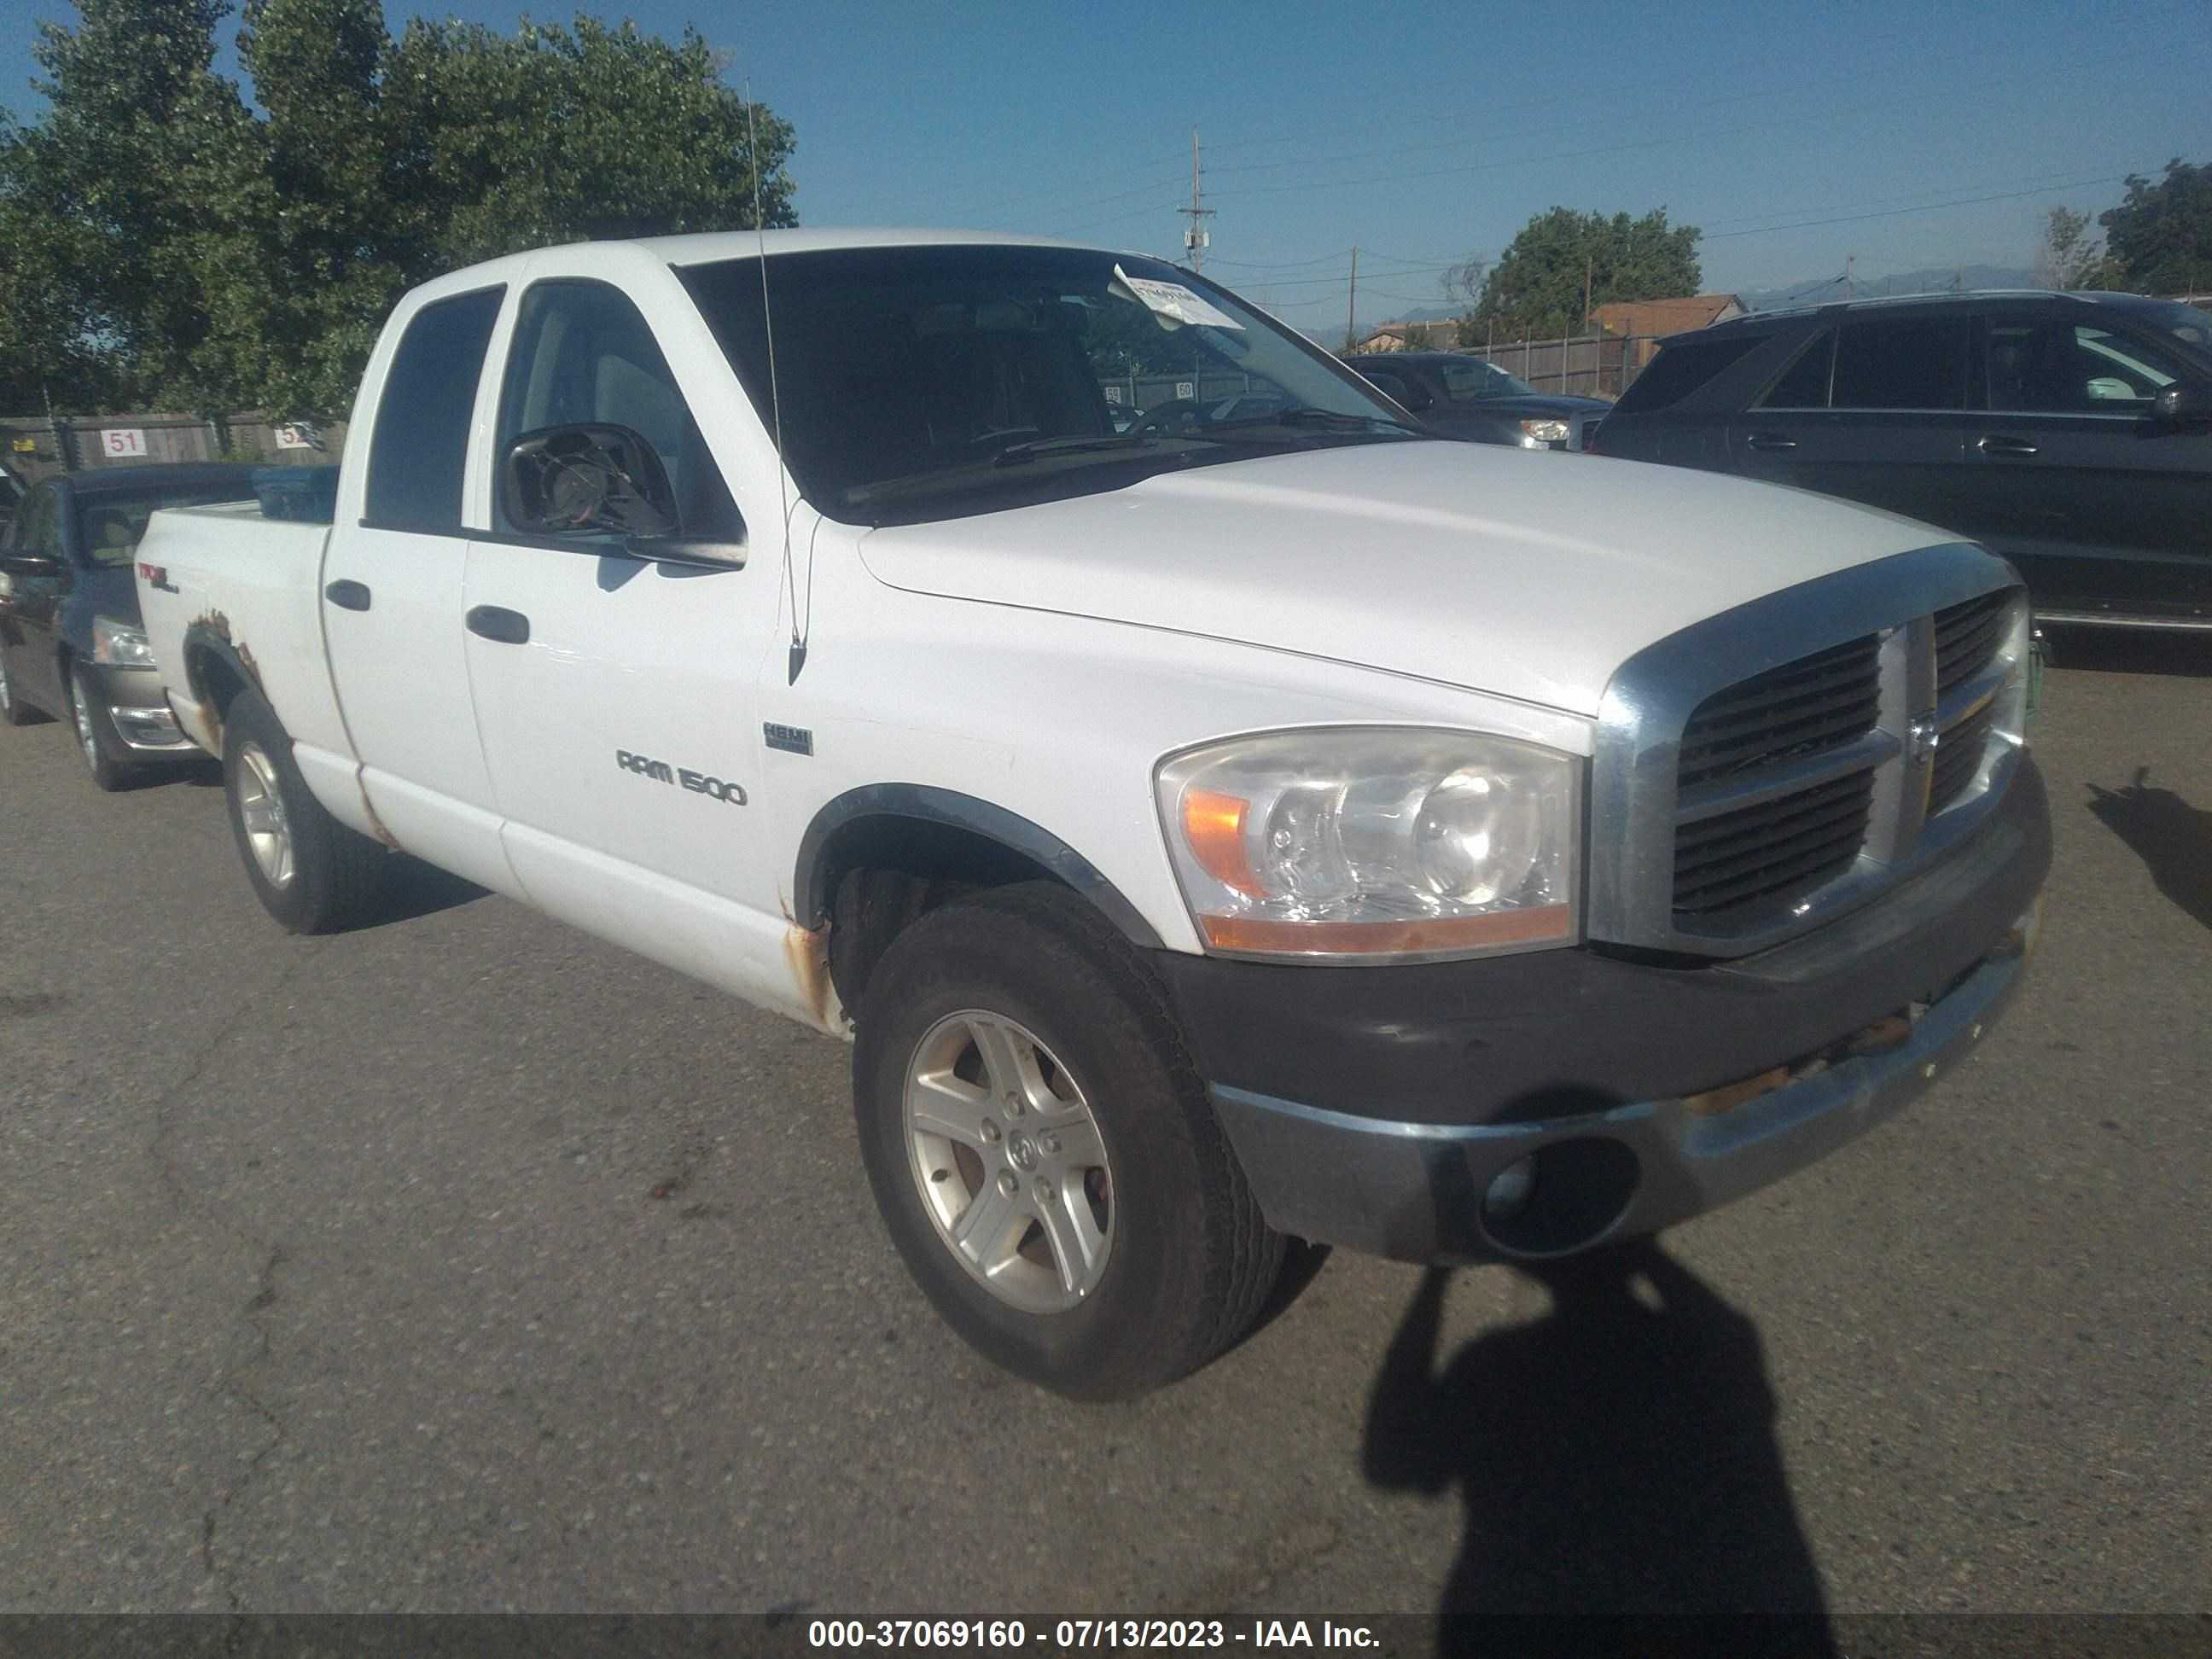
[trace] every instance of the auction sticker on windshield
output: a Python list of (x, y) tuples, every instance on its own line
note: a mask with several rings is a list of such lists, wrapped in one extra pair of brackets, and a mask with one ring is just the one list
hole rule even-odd
[(1152, 312), (1177, 323), (1241, 330), (1243, 325), (1182, 284), (1130, 277), (1117, 264), (1115, 267), (1115, 279)]

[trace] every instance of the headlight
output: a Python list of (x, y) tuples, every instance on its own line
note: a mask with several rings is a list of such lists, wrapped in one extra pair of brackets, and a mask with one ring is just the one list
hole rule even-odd
[(1569, 426), (1566, 422), (1556, 419), (1523, 419), (1517, 423), (1525, 438), (1539, 444), (1565, 441), (1569, 435)]
[(121, 667), (151, 669), (156, 666), (147, 635), (141, 628), (104, 617), (95, 617), (93, 625), (94, 662)]
[(1449, 730), (1328, 727), (1226, 740), (1171, 757), (1158, 771), (1157, 799), (1179, 881), (1202, 939), (1215, 952), (1367, 961), (1468, 956), (1569, 944), (1577, 937), (1576, 872), (1581, 763), (1576, 757), (1511, 739)]

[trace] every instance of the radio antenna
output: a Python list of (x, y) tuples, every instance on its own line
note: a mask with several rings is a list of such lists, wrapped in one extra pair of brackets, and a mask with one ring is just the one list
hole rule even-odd
[(763, 308), (763, 324), (770, 380), (772, 430), (777, 467), (782, 537), (782, 574), (792, 607), (792, 635), (787, 654), (787, 684), (794, 684), (805, 659), (807, 646), (799, 622), (799, 604), (792, 556), (790, 527), (792, 512), (783, 457), (780, 398), (767, 264), (761, 178), (762, 169), (754, 103), (748, 76), (744, 87), (757, 237)]

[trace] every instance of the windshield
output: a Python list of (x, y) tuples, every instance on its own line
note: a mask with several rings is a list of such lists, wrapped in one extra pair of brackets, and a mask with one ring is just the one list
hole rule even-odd
[(1496, 398), (1537, 395), (1533, 386), (1483, 360), (1473, 358), (1445, 363), (1439, 371), (1448, 396), (1454, 402), (1477, 401)]
[(240, 501), (252, 492), (246, 484), (236, 483), (126, 495), (103, 491), (76, 502), (76, 544), (87, 563), (95, 567), (123, 567), (130, 565), (152, 514), (161, 509)]
[[(1134, 255), (1017, 246), (927, 246), (772, 255), (768, 265), (785, 459), (809, 500), (831, 518), (869, 525), (940, 518), (1121, 487), (1159, 471), (1295, 449), (1419, 438), (1397, 410), (1310, 343), (1195, 274)], [(751, 258), (678, 270), (764, 421), (772, 418), (760, 264)]]
[(2212, 355), (2212, 313), (2191, 305), (2174, 302), (2155, 304), (2143, 307), (2153, 324), (2204, 354)]

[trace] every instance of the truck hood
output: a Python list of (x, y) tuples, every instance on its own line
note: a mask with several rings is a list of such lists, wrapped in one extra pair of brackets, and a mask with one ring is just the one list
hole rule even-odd
[(1698, 471), (1577, 455), (1447, 442), (1358, 446), (1250, 459), (1158, 476), (1109, 492), (934, 523), (874, 529), (861, 539), (862, 558), (877, 580), (901, 589), (1200, 635), (1395, 672), (1591, 715), (1611, 675), (1635, 651), (1696, 622), (1783, 587), (1951, 537), (1922, 524), (1800, 491)]

